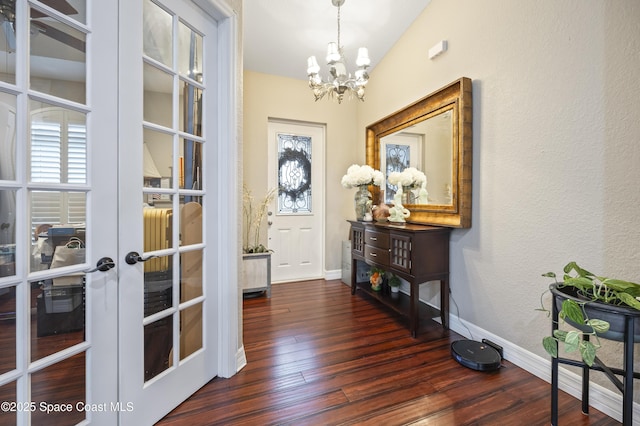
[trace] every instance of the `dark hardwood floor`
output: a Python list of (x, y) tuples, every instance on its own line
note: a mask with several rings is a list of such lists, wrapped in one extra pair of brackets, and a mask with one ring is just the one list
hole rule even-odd
[[(339, 281), (321, 280), (273, 285), (271, 299), (260, 297), (244, 300), (244, 342), (248, 365), (230, 379), (216, 378), (161, 420), (157, 425), (323, 425), (344, 424), (397, 425), (538, 425), (550, 424), (550, 385), (506, 361), (496, 372), (477, 372), (459, 364), (450, 356), (450, 343), (462, 337), (453, 332), (446, 332), (434, 321), (423, 321), (417, 338), (411, 338), (404, 319), (359, 292), (352, 296), (348, 287)], [(580, 401), (560, 391), (559, 425), (614, 425), (619, 423), (592, 408), (589, 417), (581, 414)]]

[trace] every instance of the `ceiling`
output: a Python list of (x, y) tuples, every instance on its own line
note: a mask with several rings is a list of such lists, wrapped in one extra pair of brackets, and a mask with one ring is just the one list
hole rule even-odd
[[(306, 80), (307, 57), (315, 55), (321, 67), (321, 75), (326, 75), (327, 69), (325, 60), (327, 44), (337, 39), (337, 8), (332, 4), (332, 0), (249, 0), (244, 2), (243, 10), (244, 18), (244, 69), (274, 75)], [(431, 0), (346, 0), (340, 9), (340, 41), (343, 46), (348, 70), (354, 70), (358, 47), (368, 47), (371, 62), (370, 71), (385, 55)]]

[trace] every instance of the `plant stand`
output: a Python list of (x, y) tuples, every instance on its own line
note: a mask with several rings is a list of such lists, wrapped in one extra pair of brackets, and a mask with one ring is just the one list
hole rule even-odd
[(268, 299), (271, 295), (271, 252), (259, 253), (243, 254), (242, 288), (243, 293), (255, 293), (261, 291), (265, 292)]
[[(633, 409), (633, 378), (640, 378), (640, 373), (634, 372), (634, 343), (637, 339), (636, 332), (636, 321), (640, 319), (640, 311), (634, 309), (594, 302), (584, 306), (590, 318), (604, 319), (610, 323), (611, 331), (598, 336), (602, 339), (621, 341), (624, 343), (623, 358), (623, 369), (607, 367), (597, 356), (591, 368), (585, 362), (558, 357), (552, 359), (552, 366), (551, 383), (552, 387), (551, 400), (551, 424), (557, 426), (558, 418), (558, 373), (560, 363), (580, 367), (582, 371), (582, 412), (588, 415), (589, 405), (589, 374), (590, 370), (602, 371), (623, 395), (623, 425), (632, 425)], [(566, 293), (566, 288), (561, 289), (553, 284), (550, 288), (553, 296), (552, 311), (552, 333), (558, 329), (559, 311), (563, 300), (570, 298), (580, 301), (576, 296)], [(588, 340), (589, 336), (585, 334), (584, 339)], [(622, 381), (616, 376), (622, 376)]]

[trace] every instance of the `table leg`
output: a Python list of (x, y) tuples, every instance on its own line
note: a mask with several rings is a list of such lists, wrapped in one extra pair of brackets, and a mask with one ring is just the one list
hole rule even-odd
[(417, 335), (418, 324), (419, 320), (418, 316), (419, 290), (419, 284), (415, 282), (410, 282), (410, 298), (409, 321), (409, 326), (412, 337), (416, 337)]
[(450, 300), (449, 293), (450, 295), (449, 280), (447, 276), (446, 278), (440, 280), (441, 284), (441, 317), (442, 325), (445, 330), (449, 328), (449, 298)]

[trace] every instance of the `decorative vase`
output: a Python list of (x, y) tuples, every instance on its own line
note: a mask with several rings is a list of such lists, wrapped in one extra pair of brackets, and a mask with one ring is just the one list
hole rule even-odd
[(358, 190), (355, 194), (355, 204), (356, 220), (361, 221), (365, 220), (365, 216), (371, 217), (372, 199), (372, 195), (368, 189), (368, 185), (362, 185), (358, 186)]
[(399, 286), (390, 286), (391, 293), (398, 293), (399, 291)]

